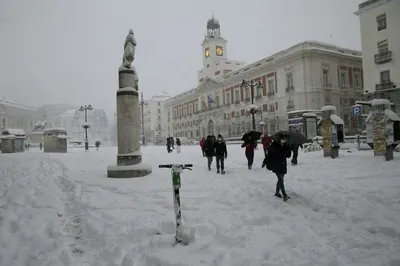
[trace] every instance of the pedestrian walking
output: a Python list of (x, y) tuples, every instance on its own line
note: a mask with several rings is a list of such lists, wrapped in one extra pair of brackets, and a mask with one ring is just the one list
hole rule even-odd
[(268, 152), (268, 148), (269, 148), (272, 142), (272, 138), (269, 136), (267, 131), (266, 131), (263, 136), (261, 141), (263, 146), (264, 154), (264, 159), (262, 164), (262, 168), (266, 166), (266, 160)]
[(174, 143), (176, 143), (176, 147), (177, 153), (180, 153), (181, 151), (181, 142), (179, 138), (176, 138), (176, 142)]
[(207, 158), (207, 162), (208, 170), (211, 170), (211, 165), (213, 160), (213, 156), (215, 156), (214, 147), (214, 143), (213, 139), (211, 135), (208, 135), (204, 144), (204, 151)]
[(252, 140), (251, 136), (249, 136), (248, 140), (244, 142), (241, 146), (243, 148), (245, 148), (245, 155), (247, 159), (248, 163), (248, 169), (250, 170), (252, 167), (254, 160), (254, 152), (257, 147), (257, 145), (256, 141)]
[(201, 148), (203, 157), (205, 157), (204, 146), (205, 142), (205, 138), (203, 137), (200, 142), (201, 143), (199, 143)]
[(286, 142), (288, 136), (284, 134), (280, 134), (277, 140), (273, 142), (269, 148), (267, 158), (267, 168), (275, 173), (277, 177), (277, 181), (276, 190), (275, 196), (281, 198), (283, 197), (283, 200), (286, 201), (290, 198), (287, 194), (285, 189), (284, 182), (284, 177), (287, 173), (287, 158), (291, 158), (291, 150), (290, 146)]
[(222, 135), (219, 134), (218, 137), (217, 141), (215, 144), (215, 151), (216, 161), (217, 173), (225, 174), (224, 160), (227, 158), (227, 147)]

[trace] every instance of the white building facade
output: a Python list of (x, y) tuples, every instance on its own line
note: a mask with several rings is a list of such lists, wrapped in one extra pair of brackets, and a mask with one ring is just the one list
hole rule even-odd
[(158, 143), (163, 140), (164, 140), (168, 137), (167, 126), (166, 114), (164, 104), (170, 97), (168, 93), (162, 92), (163, 93), (158, 93), (153, 96), (144, 103), (146, 103), (143, 107), (143, 121), (145, 140), (147, 142), (154, 143)]
[(61, 128), (65, 128), (67, 132), (68, 135), (70, 135), (74, 132), (73, 131), (75, 116), (77, 110), (75, 109), (71, 109), (67, 111), (60, 114), (56, 116), (52, 119), (52, 126), (54, 127)]
[(400, 38), (400, 0), (370, 0), (360, 4), (359, 9), (355, 14), (359, 16), (362, 42), (362, 58), (364, 74), (364, 93), (370, 94), (370, 98), (390, 98), (398, 107), (395, 109), (399, 110), (400, 106)]
[(35, 122), (34, 117), (35, 111), (36, 113), (36, 108), (16, 101), (11, 101), (6, 99), (0, 98), (0, 129), (6, 128), (19, 129), (23, 129), (27, 133), (31, 131)]
[[(92, 141), (98, 140), (102, 141), (110, 139), (110, 132), (108, 124), (110, 123), (104, 110), (100, 109), (94, 109), (92, 110), (87, 110), (87, 123), (90, 127), (88, 129), (88, 139)], [(73, 122), (71, 130), (71, 135), (68, 131), (68, 135), (77, 140), (85, 140), (85, 129), (82, 127), (85, 123), (85, 116), (83, 111), (76, 110), (74, 115)]]
[[(213, 71), (208, 70), (213, 67), (229, 65), (224, 62), (235, 62), (219, 58), (222, 51), (216, 52), (221, 48), (226, 49), (226, 41), (222, 38), (206, 37), (207, 41), (203, 42), (203, 57), (212, 59), (204, 60), (203, 70), (198, 72), (201, 81), (197, 87), (173, 97), (166, 102), (168, 127), (168, 134), (175, 137), (199, 138), (211, 134), (221, 134), (227, 137), (239, 137), (244, 132), (252, 128), (252, 116), (246, 111), (251, 102), (251, 93), (250, 88), (241, 88), (242, 80), (253, 81), (261, 81), (263, 88), (254, 88), (254, 102), (262, 111), (256, 114), (257, 125), (271, 133), (281, 130), (287, 130), (289, 126), (288, 112), (306, 110), (319, 110), (325, 105), (335, 105), (339, 116), (344, 119), (346, 131), (355, 131), (355, 122), (351, 118), (350, 113), (352, 104), (361, 97), (363, 86), (363, 75), (361, 57), (361, 52), (316, 42), (304, 42), (251, 64), (244, 66), (240, 63), (231, 68)], [(213, 27), (218, 29), (219, 25), (213, 17), (209, 22), (207, 28), (208, 33), (210, 21), (214, 20)], [(215, 30), (215, 35), (220, 35), (219, 30)], [(222, 53), (227, 57), (226, 50)]]

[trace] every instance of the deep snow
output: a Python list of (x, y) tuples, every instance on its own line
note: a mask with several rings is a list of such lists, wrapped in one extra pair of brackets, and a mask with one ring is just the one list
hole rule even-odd
[[(244, 160), (244, 152), (239, 145), (228, 145), (227, 174), (223, 176), (207, 171), (198, 146), (183, 146), (180, 154), (167, 154), (165, 147), (150, 146), (142, 148), (144, 161), (153, 165), (153, 174), (144, 178), (123, 180), (106, 178), (106, 166), (116, 160), (116, 148), (102, 148), (85, 152), (81, 149), (70, 149), (68, 154), (45, 154), (35, 150), (21, 154), (0, 154), (0, 265), (14, 266), (61, 265), (129, 266), (133, 265), (174, 266), (216, 265), (220, 266), (251, 265), (277, 266), (282, 265), (339, 265), (400, 266), (400, 181), (398, 167), (400, 156), (396, 152), (394, 161), (385, 162), (383, 158), (374, 158), (371, 151), (351, 152), (342, 151), (338, 159), (323, 158), (320, 152), (300, 154), (298, 166), (290, 166), (286, 181), (287, 192), (292, 198), (287, 203), (273, 197), (276, 179), (272, 173), (260, 168), (263, 151), (257, 151), (254, 169), (249, 171)], [(172, 246), (175, 230), (171, 178), (168, 169), (159, 169), (157, 164), (194, 163), (193, 172), (185, 171), (182, 177), (181, 202), (185, 226), (195, 230), (195, 240), (187, 246)]]

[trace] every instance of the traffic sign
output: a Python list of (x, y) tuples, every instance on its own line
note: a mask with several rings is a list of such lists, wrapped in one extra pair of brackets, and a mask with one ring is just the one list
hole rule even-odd
[(352, 108), (352, 115), (353, 117), (357, 117), (362, 115), (362, 106), (360, 105), (353, 105)]

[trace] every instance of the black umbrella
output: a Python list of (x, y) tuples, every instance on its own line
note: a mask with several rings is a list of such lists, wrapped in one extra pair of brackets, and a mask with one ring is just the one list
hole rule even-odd
[(249, 135), (253, 141), (259, 140), (262, 134), (263, 133), (258, 131), (252, 130), (243, 134), (242, 139), (244, 141), (248, 141)]
[(301, 132), (287, 131), (280, 131), (276, 133), (271, 137), (275, 140), (279, 140), (281, 135), (283, 134), (287, 136), (287, 143), (290, 145), (300, 145), (305, 143), (306, 141), (307, 143), (307, 139)]

